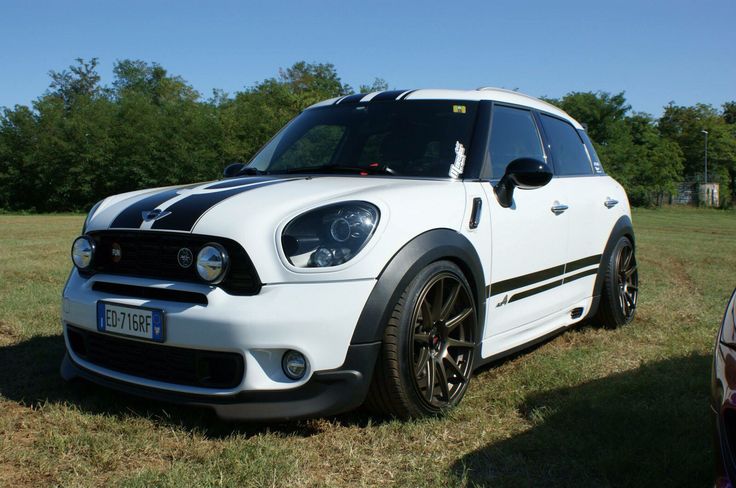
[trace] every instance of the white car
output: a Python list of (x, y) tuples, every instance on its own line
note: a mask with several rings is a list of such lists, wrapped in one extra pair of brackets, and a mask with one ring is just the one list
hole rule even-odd
[(544, 339), (588, 317), (612, 328), (632, 320), (636, 306), (638, 281), (629, 204), (623, 188), (605, 173), (582, 126), (563, 111), (538, 99), (505, 90), (487, 88), (467, 91), (425, 89), (353, 95), (321, 102), (299, 114), (246, 164), (229, 165), (222, 181), (139, 191), (108, 197), (94, 206), (72, 248), (73, 269), (63, 292), (62, 322), (67, 351), (60, 370), (65, 379), (81, 377), (99, 384), (156, 399), (210, 407), (224, 419), (277, 419), (334, 414), (367, 404), (389, 415), (405, 418), (439, 414), (461, 401), (476, 367)]

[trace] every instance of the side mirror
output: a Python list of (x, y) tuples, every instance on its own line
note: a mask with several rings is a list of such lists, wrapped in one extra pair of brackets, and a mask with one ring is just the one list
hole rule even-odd
[(243, 169), (246, 165), (243, 163), (232, 163), (225, 167), (222, 175), (226, 178), (237, 176)]
[(516, 187), (525, 190), (533, 189), (541, 187), (549, 183), (553, 175), (552, 171), (547, 164), (539, 160), (531, 158), (519, 158), (509, 163), (503, 176), (494, 189), (500, 205), (506, 208), (510, 207), (513, 201), (513, 192)]

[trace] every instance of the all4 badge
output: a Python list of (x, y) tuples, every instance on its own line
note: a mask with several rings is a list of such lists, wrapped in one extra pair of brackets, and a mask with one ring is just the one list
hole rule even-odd
[(456, 141), (455, 150), (455, 159), (453, 163), (450, 167), (448, 175), (453, 179), (457, 179), (461, 176), (463, 172), (466, 159), (465, 150), (464, 146), (458, 141)]

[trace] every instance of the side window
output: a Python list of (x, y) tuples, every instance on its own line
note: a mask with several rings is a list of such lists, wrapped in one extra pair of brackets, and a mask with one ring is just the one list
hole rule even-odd
[(578, 130), (578, 133), (583, 141), (587, 150), (593, 165), (594, 172), (599, 174), (603, 173), (603, 169), (599, 158), (592, 142), (584, 130)]
[(541, 117), (543, 127), (549, 141), (551, 153), (555, 164), (556, 174), (561, 175), (589, 175), (593, 174), (590, 158), (582, 140), (573, 126), (565, 121), (549, 116), (542, 114)]
[(517, 158), (526, 157), (538, 159), (544, 162), (545, 158), (541, 141), (532, 113), (527, 110), (495, 105), (493, 109), (489, 149), (492, 171), (491, 177), (497, 179), (502, 177), (508, 164)]

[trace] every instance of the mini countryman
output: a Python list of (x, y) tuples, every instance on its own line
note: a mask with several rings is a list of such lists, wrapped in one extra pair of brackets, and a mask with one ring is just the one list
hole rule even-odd
[(621, 185), (607, 176), (583, 127), (563, 111), (538, 99), (499, 89), (461, 91), (424, 89), (352, 95), (318, 103), (297, 116), (246, 164), (231, 164), (220, 181), (138, 191), (109, 197), (94, 205), (70, 251), (74, 266), (63, 292), (62, 323), (67, 351), (60, 370), (65, 379), (80, 377), (105, 386), (155, 399), (208, 407), (225, 419), (277, 419), (334, 414), (366, 404), (375, 410), (401, 418), (438, 414), (459, 403), (467, 390), (475, 367), (522, 349), (587, 318), (612, 328), (630, 322), (636, 310), (638, 289), (635, 243), (627, 197)]

